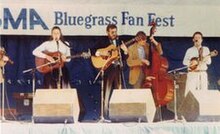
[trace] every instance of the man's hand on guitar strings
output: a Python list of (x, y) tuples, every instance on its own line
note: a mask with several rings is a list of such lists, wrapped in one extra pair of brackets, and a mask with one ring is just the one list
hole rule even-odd
[(61, 56), (62, 61), (64, 61), (64, 63), (67, 59), (68, 58), (64, 55)]

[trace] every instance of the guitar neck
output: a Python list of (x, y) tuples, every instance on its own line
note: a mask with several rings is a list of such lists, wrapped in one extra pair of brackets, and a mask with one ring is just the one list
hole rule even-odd
[(128, 47), (133, 44), (136, 40), (135, 38), (134, 38), (130, 40), (126, 42), (125, 41), (125, 45)]
[(69, 59), (72, 58), (70, 59), (82, 57), (82, 55), (80, 54), (75, 54), (77, 55), (67, 56), (67, 59)]
[[(126, 42), (123, 43), (128, 47), (133, 44), (136, 40), (136, 38), (134, 38)], [(119, 47), (123, 44), (121, 44), (117, 47)]]

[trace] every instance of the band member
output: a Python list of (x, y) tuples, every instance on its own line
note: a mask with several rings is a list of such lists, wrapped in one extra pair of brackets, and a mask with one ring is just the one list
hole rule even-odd
[[(127, 63), (130, 68), (129, 77), (129, 84), (133, 85), (134, 88), (141, 88), (146, 77), (144, 72), (143, 69), (144, 66), (148, 66), (151, 64), (149, 60), (149, 45), (147, 42), (147, 38), (146, 34), (142, 31), (139, 31), (135, 36), (141, 38), (135, 44), (131, 45), (128, 49), (129, 57), (128, 55)], [(150, 36), (150, 41), (151, 41), (155, 48), (158, 53), (162, 55), (163, 51), (162, 50), (161, 44), (155, 40), (153, 36), (151, 38)]]
[(210, 53), (210, 51), (208, 47), (202, 46), (203, 36), (201, 32), (196, 32), (193, 34), (193, 38), (192, 40), (194, 44), (193, 47), (188, 48), (188, 49), (185, 54), (184, 61), (183, 59), (183, 64), (189, 67), (188, 70), (186, 84), (185, 97), (189, 91), (190, 90), (207, 90), (208, 88), (208, 79), (206, 69), (207, 71), (208, 67), (207, 65), (211, 64), (211, 60), (210, 56), (204, 58), (204, 56), (209, 55)]
[[(56, 58), (60, 58), (60, 60), (64, 62), (68, 62), (71, 60), (66, 57), (71, 55), (70, 54), (69, 43), (65, 41), (64, 40), (60, 27), (54, 26), (51, 31), (51, 36), (49, 40), (44, 42), (39, 46), (33, 50), (33, 55), (37, 57), (46, 59), (47, 61), (55, 64), (56, 63), (61, 61), (56, 61), (54, 57), (50, 56), (49, 53), (58, 52), (60, 52), (60, 56)], [(60, 68), (53, 69), (52, 71), (44, 74), (44, 80), (43, 84), (44, 88), (58, 88), (58, 84), (63, 84), (61, 83), (63, 82), (59, 83), (58, 80), (60, 75), (62, 75), (63, 79), (64, 82), (67, 83), (68, 76), (66, 67), (64, 66), (62, 69), (62, 71), (60, 71)]]
[[(97, 57), (104, 56), (108, 56), (109, 54), (109, 52), (104, 50), (100, 51), (100, 48), (105, 48), (111, 45), (119, 46), (120, 44), (119, 50), (120, 48), (120, 52), (122, 59), (116, 60), (114, 60), (111, 64), (104, 72), (104, 114), (106, 118), (108, 115), (108, 108), (110, 96), (112, 89), (120, 89), (122, 88), (121, 71), (121, 64), (120, 60), (125, 60), (126, 56), (128, 53), (127, 47), (120, 41), (118, 36), (117, 33), (117, 26), (113, 24), (109, 24), (106, 29), (107, 35), (108, 36), (101, 40), (100, 40), (97, 42), (95, 47), (92, 51)], [(120, 45), (121, 44), (123, 45)]]
[(2, 67), (4, 67), (8, 61), (11, 62), (12, 65), (12, 61), (10, 61), (9, 57), (4, 54), (6, 53), (4, 49), (5, 48), (0, 48), (0, 82), (1, 84), (4, 80), (3, 72), (2, 71)]

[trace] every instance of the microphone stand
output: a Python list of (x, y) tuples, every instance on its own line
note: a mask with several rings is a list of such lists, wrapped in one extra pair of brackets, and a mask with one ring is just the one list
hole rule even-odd
[(62, 71), (61, 64), (62, 60), (61, 62), (62, 58), (61, 60), (61, 54), (59, 52), (59, 41), (56, 41), (57, 45), (58, 54), (58, 58), (59, 68), (58, 75), (57, 88), (60, 89), (61, 89), (61, 84), (62, 74), (63, 76)]
[(101, 81), (101, 103), (100, 116), (100, 120), (97, 122), (102, 123), (106, 123), (104, 122), (108, 123), (112, 122), (111, 121), (104, 118), (104, 99), (105, 101), (104, 96), (104, 70), (105, 72), (104, 68), (101, 68), (101, 69), (95, 78), (94, 82), (93, 80), (93, 85), (97, 80), (100, 75), (102, 80)]
[(32, 123), (34, 123), (34, 119), (33, 115), (34, 109), (33, 103), (33, 99), (35, 95), (35, 88), (36, 84), (35, 83), (36, 79), (35, 74), (36, 70), (45, 66), (47, 66), (54, 63), (49, 62), (47, 63), (39, 66), (36, 66), (38, 67), (28, 69), (23, 71), (23, 73), (26, 73), (31, 72), (32, 76)]
[(126, 88), (125, 79), (123, 71), (123, 64), (121, 51), (119, 46), (118, 49), (119, 57), (119, 61), (120, 71), (119, 69), (121, 77), (120, 75), (119, 77), (119, 89), (122, 89), (122, 80), (123, 82), (123, 87)]
[(184, 66), (184, 67), (179, 68), (169, 71), (168, 74), (173, 74), (173, 78), (174, 88), (174, 103), (173, 101), (174, 105), (174, 119), (173, 119), (169, 121), (176, 122), (186, 122), (184, 117), (182, 115), (181, 118), (183, 119), (179, 120), (181, 119), (178, 119), (177, 110), (177, 89), (179, 89), (179, 86), (176, 81), (177, 81), (177, 75), (179, 75), (178, 71), (188, 68), (188, 66)]
[(30, 72), (32, 75), (32, 118), (31, 119), (32, 123), (34, 123), (34, 119), (33, 115), (34, 111), (34, 106), (33, 102), (35, 95), (35, 85), (36, 87), (35, 80), (36, 82), (35, 73), (37, 68), (39, 68), (41, 67), (37, 67), (35, 68), (33, 68), (25, 70), (22, 72), (25, 73)]
[(179, 84), (178, 86), (176, 82), (178, 73), (175, 69), (173, 72), (173, 76), (174, 80), (173, 78), (174, 82), (174, 121), (178, 121), (177, 110), (177, 93), (176, 92), (178, 91), (175, 91), (179, 88)]
[[(1, 121), (5, 122), (3, 121), (7, 120), (5, 118), (5, 70), (4, 66), (5, 66), (4, 64), (1, 68), (1, 72), (0, 73), (2, 73), (2, 83), (0, 87), (1, 91)], [(13, 63), (14, 62), (9, 59), (7, 62), (11, 63), (12, 65)], [(6, 65), (6, 62), (5, 63)]]
[(1, 119), (3, 123), (5, 120), (5, 114), (4, 116), (5, 111), (5, 107), (4, 109), (5, 105), (4, 107), (5, 99), (5, 78), (4, 74), (5, 70), (4, 71), (4, 66), (0, 68), (2, 68), (2, 78), (3, 76), (2, 80), (3, 79), (1, 87), (2, 91), (2, 102), (1, 107), (2, 105), (1, 110), (1, 116), (2, 114)]

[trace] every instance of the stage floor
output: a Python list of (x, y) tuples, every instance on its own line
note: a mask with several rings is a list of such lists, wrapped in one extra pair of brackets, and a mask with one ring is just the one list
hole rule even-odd
[(84, 123), (62, 124), (35, 124), (28, 122), (6, 121), (5, 122), (1, 122), (0, 130), (1, 134), (220, 134), (220, 122), (167, 122), (147, 123), (137, 123), (133, 122), (127, 123)]

